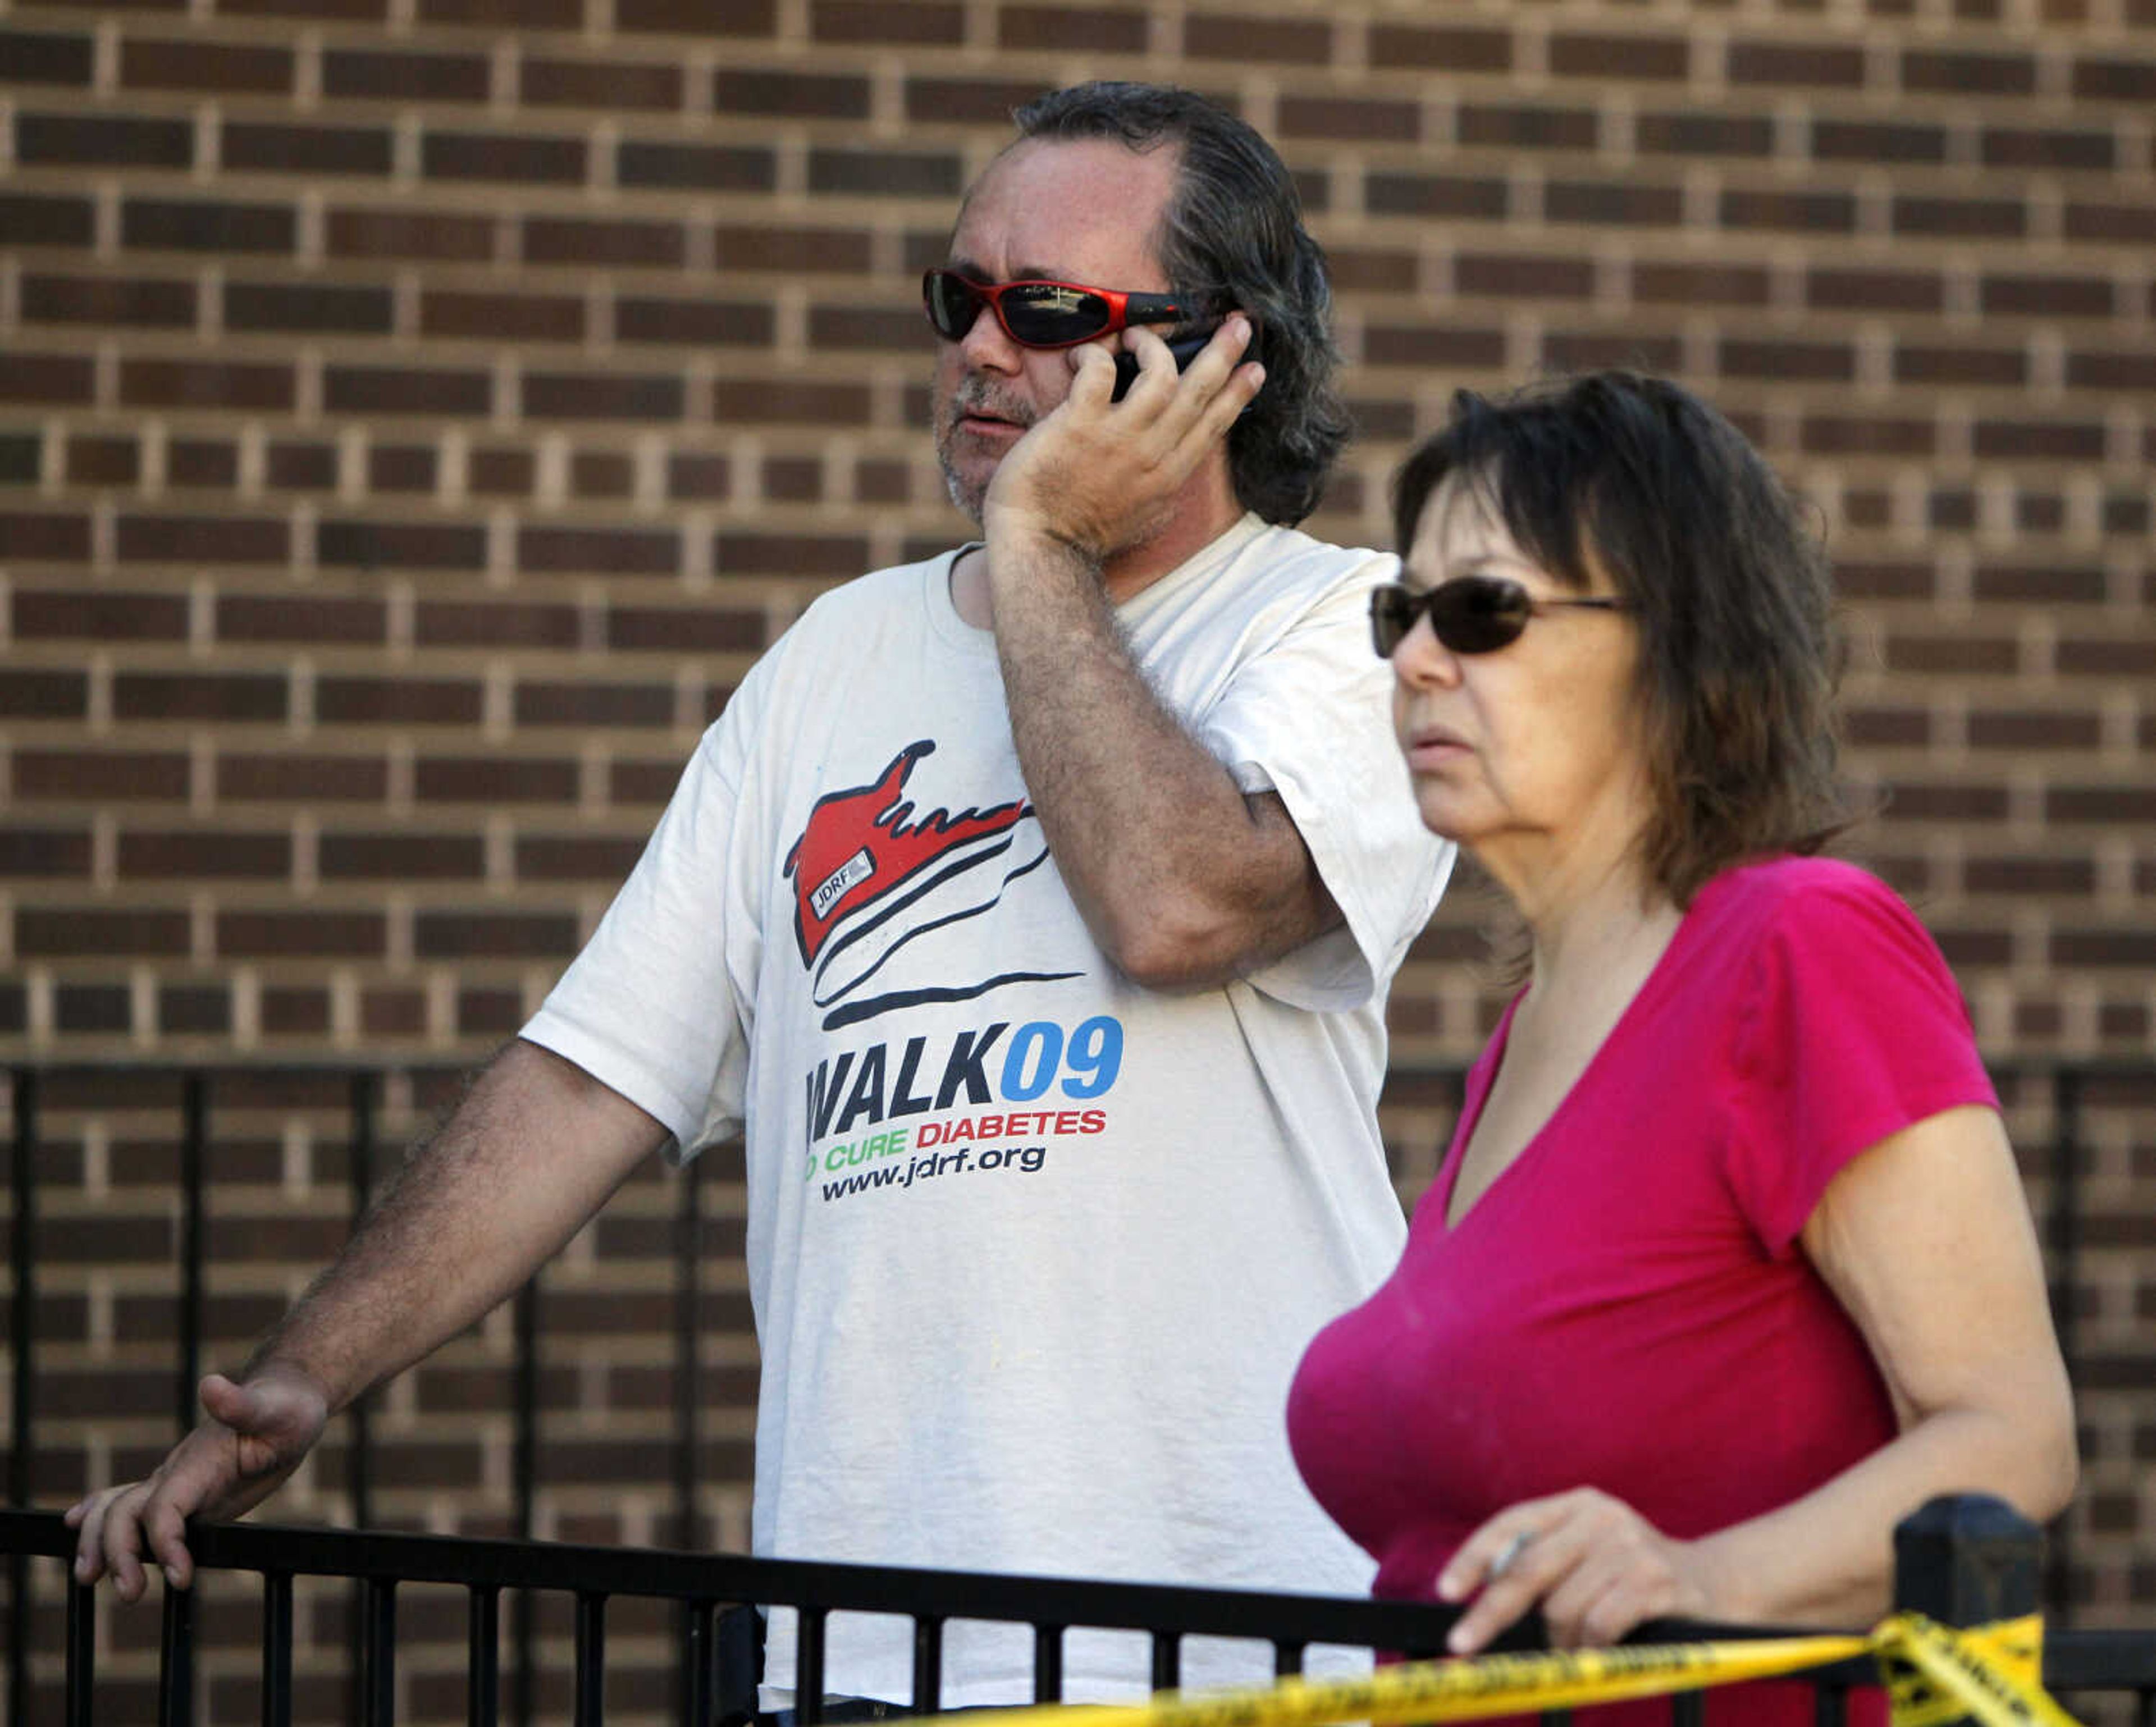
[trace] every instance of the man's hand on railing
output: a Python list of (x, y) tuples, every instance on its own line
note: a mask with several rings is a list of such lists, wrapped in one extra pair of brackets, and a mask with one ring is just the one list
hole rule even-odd
[(192, 1560), (185, 1544), (185, 1524), (191, 1517), (221, 1521), (238, 1517), (265, 1498), (291, 1474), (320, 1437), (328, 1416), (327, 1398), (314, 1379), (290, 1366), (271, 1364), (260, 1368), (243, 1384), (212, 1373), (200, 1382), (200, 1397), (209, 1418), (183, 1438), (149, 1478), (93, 1493), (69, 1509), (64, 1520), (79, 1533), (74, 1575), (85, 1584), (110, 1574), (121, 1600), (139, 1601), (146, 1588), (145, 1552), (162, 1567), (169, 1586), (187, 1589), (192, 1581)]

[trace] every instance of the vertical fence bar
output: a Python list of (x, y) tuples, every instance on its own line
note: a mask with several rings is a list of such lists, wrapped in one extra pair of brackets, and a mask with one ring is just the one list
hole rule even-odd
[(499, 1707), (499, 1591), (495, 1588), (474, 1586), (468, 1591), (467, 1727), (495, 1727)]
[[(35, 1266), (32, 1256), (34, 1220), (33, 1163), (37, 1131), (37, 1074), (19, 1067), (12, 1072), (13, 1129), (10, 1178), (12, 1204), (11, 1249), (13, 1272), (11, 1298), (11, 1441), (7, 1487), (10, 1505), (26, 1508), (31, 1498), (34, 1395), (32, 1351), (34, 1345)], [(28, 1644), (31, 1610), (28, 1555), (17, 1553), (9, 1559), (8, 1719), (18, 1723), (28, 1719)]]
[[(515, 1437), (512, 1462), (515, 1525), (519, 1539), (531, 1539), (535, 1527), (537, 1432), (536, 1276), (517, 1293), (514, 1310), (515, 1352)], [(518, 1590), (512, 1602), (513, 1684), (512, 1717), (517, 1727), (531, 1727), (535, 1704), (535, 1619), (531, 1591)]]
[(690, 1597), (681, 1604), (680, 1643), (680, 1669), (676, 1681), (680, 1719), (687, 1727), (707, 1727), (712, 1718), (716, 1683), (717, 1602)]
[(176, 1394), (177, 1432), (183, 1437), (196, 1425), (197, 1388), (201, 1377), (204, 1304), (204, 1241), (205, 1173), (209, 1101), (208, 1078), (203, 1070), (189, 1069), (183, 1077), (180, 1170), (182, 1200), (181, 1264), (182, 1282), (180, 1326), (182, 1355)]
[(1180, 1654), (1179, 1637), (1166, 1632), (1154, 1632), (1152, 1640), (1152, 1688), (1155, 1691), (1178, 1689), (1180, 1684)]
[(580, 1591), (577, 1596), (575, 1628), (575, 1679), (574, 1719), (577, 1727), (603, 1727), (604, 1705), (605, 1616), (608, 1597), (602, 1593)]
[(1063, 1627), (1037, 1624), (1034, 1627), (1034, 1702), (1040, 1704), (1060, 1703), (1063, 1698)]
[(160, 1657), (158, 1727), (192, 1727), (193, 1718), (193, 1668), (192, 1590), (177, 1590), (165, 1585), (162, 1592), (162, 1620)]
[(290, 1572), (265, 1572), (263, 1578), (262, 1718), (264, 1727), (290, 1727), (292, 1714), (293, 1575)]
[(395, 1708), (395, 1657), (396, 1581), (391, 1578), (369, 1577), (363, 1583), (363, 1652), (361, 1673), (362, 1709), (357, 1719), (361, 1727), (393, 1727)]
[(914, 1641), (912, 1709), (917, 1715), (938, 1713), (941, 1704), (941, 1678), (942, 1619), (932, 1616), (915, 1615)]
[[(2051, 1154), (2051, 1203), (2047, 1231), (2052, 1257), (2051, 1308), (2058, 1343), (2070, 1385), (2076, 1381), (2077, 1331), (2075, 1308), (2080, 1241), (2080, 1167), (2085, 1075), (2078, 1067), (2061, 1067), (2052, 1072), (2053, 1146)], [(2060, 1518), (2051, 1526), (2046, 1552), (2044, 1581), (2045, 1606), (2056, 1625), (2065, 1625), (2070, 1604), (2070, 1519)]]
[(1276, 1642), (1274, 1669), (1276, 1678), (1299, 1676), (1304, 1672), (1306, 1645), (1300, 1642), (1281, 1641)]
[(823, 1719), (826, 1611), (822, 1606), (803, 1606), (798, 1610), (794, 1683), (796, 1719), (799, 1727), (816, 1727)]
[[(93, 1684), (95, 1668), (95, 1601), (93, 1586), (70, 1582), (67, 1588), (65, 1669), (64, 1714), (66, 1727), (91, 1727), (93, 1718)], [(18, 1721), (27, 1719), (18, 1714), (10, 1718)]]

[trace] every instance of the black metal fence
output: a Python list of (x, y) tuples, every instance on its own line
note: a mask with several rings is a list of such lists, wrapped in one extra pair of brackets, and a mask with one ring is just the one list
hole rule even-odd
[[(1073, 1622), (1133, 1627), (1163, 1636), (1201, 1632), (1259, 1636), (1286, 1647), (1316, 1640), (1397, 1647), (1439, 1647), (1431, 1621), (1384, 1617), (1421, 1610), (1279, 1597), (1260, 1612), (1244, 1596), (1181, 1591), (1096, 1598), (1053, 1594), (1081, 1586), (1038, 1583), (1040, 1614), (1011, 1611), (1010, 1580), (957, 1580), (628, 1550), (432, 1541), (428, 1538), (231, 1528), (204, 1531), (206, 1562), (265, 1575), (265, 1695), (279, 1592), (294, 1575), (356, 1578), (358, 1598), (351, 1624), (356, 1714), (373, 1720), (375, 1674), (393, 1660), (393, 1587), (398, 1580), (456, 1582), (472, 1589), (474, 1672), (484, 1642), (490, 1675), (501, 1590), (509, 1588), (511, 1718), (528, 1722), (533, 1709), (533, 1590), (564, 1590), (578, 1601), (578, 1673), (584, 1673), (587, 1638), (602, 1647), (606, 1594), (643, 1595), (687, 1603), (679, 1692), (685, 1718), (700, 1720), (717, 1675), (695, 1651), (711, 1634), (704, 1608), (727, 1600), (914, 1613), (921, 1626), (947, 1617), (1032, 1618), (1037, 1630)], [(223, 1089), (259, 1088), (265, 1070), (71, 1065), (12, 1069), (12, 1435), (5, 1487), (13, 1506), (28, 1506), (38, 1398), (35, 1164), (47, 1096), (83, 1108), (86, 1097), (176, 1097), (178, 1113), (179, 1315), (172, 1396), (177, 1431), (193, 1425), (203, 1347), (211, 1115)], [(2156, 1072), (2143, 1064), (2002, 1065), (1994, 1073), (2010, 1100), (2037, 1087), (2048, 1093), (2049, 1144), (2034, 1160), (2046, 1175), (2049, 1200), (2041, 1221), (2051, 1261), (2055, 1312), (2071, 1372), (2075, 1359), (2074, 1288), (2082, 1231), (2079, 1177), (2085, 1109), (2119, 1087), (2134, 1099), (2156, 1097)], [(681, 1172), (674, 1241), (675, 1392), (670, 1487), (683, 1546), (693, 1544), (698, 1450), (696, 1335), (701, 1279), (701, 1163)], [(275, 1082), (311, 1098), (342, 1090), (353, 1215), (366, 1205), (377, 1161), (383, 1072), (312, 1066), (276, 1070)], [(532, 1531), (539, 1440), (536, 1303), (529, 1287), (516, 1298), (512, 1524), (521, 1538)], [(8, 1719), (24, 1723), (32, 1603), (23, 1569), (28, 1555), (58, 1550), (46, 1525), (9, 1514)], [(2111, 1644), (2054, 1637), (2061, 1681), (2135, 1689), (2138, 1719), (2156, 1727), (2145, 1678), (2122, 1681), (2075, 1663), (2114, 1661)], [(346, 1467), (353, 1523), (372, 1524), (374, 1448), (363, 1404), (352, 1411)], [(2042, 1595), (2058, 1621), (2067, 1562), (2062, 1533), (2055, 1531)], [(1461, 1072), (1450, 1068), (1409, 1075), (1407, 1090), (1456, 1101)], [(1229, 1601), (1255, 1620), (1209, 1617)], [(922, 1632), (925, 1671), (934, 1673), (934, 1636)], [(1163, 1646), (1156, 1642), (1156, 1678), (1173, 1671)], [(1056, 1671), (1044, 1644), (1044, 1673)]]
[[(471, 1727), (489, 1727), (501, 1718), (500, 1603), (503, 1591), (561, 1591), (574, 1599), (574, 1688), (569, 1713), (578, 1727), (597, 1727), (607, 1719), (606, 1634), (609, 1602), (627, 1596), (679, 1603), (683, 1625), (676, 1717), (688, 1727), (737, 1719), (751, 1706), (747, 1643), (730, 1649), (721, 1628), (750, 1601), (800, 1610), (798, 1690), (801, 1727), (820, 1721), (824, 1629), (834, 1612), (902, 1614), (913, 1625), (912, 1710), (926, 1714), (941, 1706), (942, 1631), (955, 1620), (1026, 1625), (1033, 1631), (1034, 1701), (1061, 1699), (1063, 1637), (1074, 1627), (1133, 1631), (1151, 1639), (1152, 1688), (1175, 1688), (1184, 1637), (1225, 1636), (1268, 1647), (1276, 1674), (1297, 1673), (1317, 1644), (1424, 1654), (1441, 1648), (1455, 1611), (1431, 1605), (747, 1559), (644, 1550), (239, 1525), (197, 1526), (191, 1537), (199, 1567), (259, 1573), (262, 1721), (285, 1727), (292, 1715), (292, 1587), (297, 1575), (353, 1579), (363, 1601), (356, 1724), (388, 1727), (396, 1719), (397, 1591), (403, 1584), (451, 1585), (466, 1591), (469, 1636), (465, 1714)], [(2015, 1617), (2034, 1606), (2039, 1534), (1994, 1500), (1937, 1500), (1897, 1530), (1897, 1602), (1952, 1624)], [(2046, 1638), (2043, 1678), (2056, 1695), (2111, 1694), (2130, 1699), (2137, 1723), (2156, 1723), (2156, 1633), (2054, 1632)], [(190, 1727), (197, 1705), (192, 1593), (164, 1591), (157, 1701), (160, 1727)], [(93, 1589), (67, 1582), (61, 1686), (68, 1727), (87, 1727), (98, 1715)], [(23, 1565), (36, 1556), (64, 1565), (74, 1539), (56, 1513), (0, 1512), (0, 1542), (21, 1590)], [(1851, 1689), (1879, 1682), (1876, 1664), (1861, 1657), (1808, 1669), (1820, 1727), (1842, 1722)], [(1664, 1642), (1760, 1634), (1666, 1620), (1643, 1627), (1632, 1641)], [(28, 1652), (18, 1642), (11, 1652), (12, 1720), (28, 1725)], [(1699, 1693), (1670, 1699), (1672, 1727), (1693, 1727), (1705, 1718)], [(1534, 1647), (1540, 1627), (1531, 1623), (1507, 1640), (1506, 1647)]]

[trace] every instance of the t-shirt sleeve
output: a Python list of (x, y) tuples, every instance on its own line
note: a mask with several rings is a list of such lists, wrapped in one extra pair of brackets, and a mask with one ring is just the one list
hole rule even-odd
[(1249, 981), (1277, 1000), (1311, 1010), (1338, 1011), (1358, 1008), (1384, 987), (1434, 909), (1453, 863), (1453, 848), (1424, 827), (1390, 722), (1391, 672), (1371, 649), (1368, 617), (1368, 590), (1388, 570), (1373, 558), (1347, 572), (1265, 651), (1245, 664), (1202, 722), (1201, 738), (1247, 794), (1270, 790), (1280, 795), (1345, 920), (1345, 926), (1253, 974)]
[(1952, 1107), (1998, 1103), (1980, 1059), (1968, 1011), (1952, 974), (1930, 934), (1889, 888), (1859, 870), (1821, 865), (1833, 872), (1779, 902), (1764, 933), (1736, 1020), (1737, 1118), (1724, 1142), (1728, 1177), (1740, 1207), (1765, 1247), (1778, 1257), (1789, 1252), (1832, 1177), (1863, 1152), (1900, 1130)]
[(744, 979), (753, 975), (753, 917), (729, 861), (734, 848), (739, 779), (730, 713), (707, 731), (635, 867), (587, 943), (521, 1035), (562, 1056), (660, 1120), (673, 1135), (672, 1155), (681, 1159), (738, 1129), (742, 1116), (747, 1061)]

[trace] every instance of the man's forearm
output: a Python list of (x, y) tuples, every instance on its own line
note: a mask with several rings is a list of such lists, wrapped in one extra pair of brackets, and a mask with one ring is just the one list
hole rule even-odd
[(1060, 871), (1088, 926), (1111, 958), (1140, 981), (1193, 984), (1225, 979), (1298, 945), (1338, 918), (1301, 840), (1276, 797), (1248, 798), (1147, 683), (1122, 640), (1093, 562), (1079, 549), (1042, 534), (990, 537), (990, 581), (1006, 696), (1022, 771)]
[(273, 1364), (304, 1372), (324, 1391), (332, 1412), (418, 1360), (490, 1311), (563, 1246), (665, 1133), (660, 1123), (570, 1063), (520, 1040), (492, 1061), (441, 1131), (411, 1154), (336, 1259), (255, 1351), (247, 1372)]

